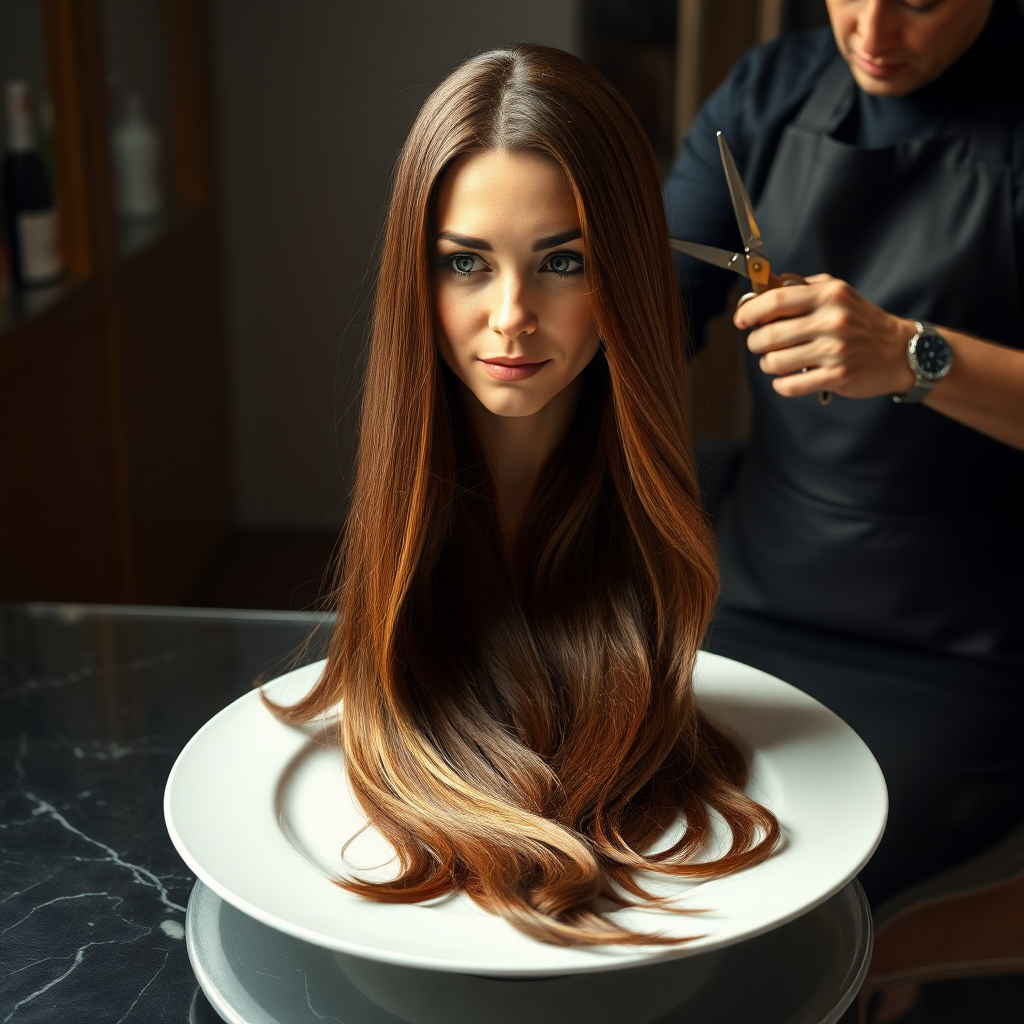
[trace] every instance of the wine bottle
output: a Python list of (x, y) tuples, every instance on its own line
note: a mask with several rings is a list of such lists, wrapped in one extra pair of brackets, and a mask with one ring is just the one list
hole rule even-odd
[(61, 275), (57, 219), (51, 187), (44, 166), (36, 149), (28, 85), (21, 81), (9, 81), (6, 86), (8, 125), (8, 145), (3, 164), (2, 180), (8, 242), (10, 247), (13, 284), (19, 288), (41, 287), (55, 283)]
[(10, 298), (11, 284), (11, 266), (10, 249), (7, 239), (8, 229), (2, 190), (0, 190), (0, 328), (4, 320), (4, 310)]
[(38, 150), (55, 203), (57, 194), (53, 136), (53, 107), (49, 96), (44, 93), (40, 100), (39, 107), (39, 129)]

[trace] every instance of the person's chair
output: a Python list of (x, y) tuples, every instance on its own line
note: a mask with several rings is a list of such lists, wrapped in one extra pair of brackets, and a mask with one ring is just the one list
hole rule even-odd
[(1024, 973), (1024, 825), (1020, 826), (992, 848), (973, 860), (892, 898), (874, 912), (875, 940), (870, 967), (858, 999), (860, 1024), (880, 1024), (897, 1020), (915, 1004), (920, 984), (937, 980)]

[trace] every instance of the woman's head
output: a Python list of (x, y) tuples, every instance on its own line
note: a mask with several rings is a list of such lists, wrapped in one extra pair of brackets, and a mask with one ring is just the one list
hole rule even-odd
[[(437, 340), (448, 364), (458, 361), (446, 343), (446, 314), (456, 321), (460, 337), (465, 333), (458, 302), (444, 301), (466, 292), (438, 282), (437, 261), (459, 253), (486, 258), (478, 247), (453, 245), (440, 237), (454, 212), (485, 212), (490, 220), (519, 213), (511, 208), (541, 197), (554, 221), (579, 230), (579, 238), (566, 240), (565, 249), (586, 255), (583, 276), (560, 280), (559, 293), (589, 294), (591, 322), (570, 365), (578, 370), (603, 336), (613, 375), (618, 367), (641, 369), (662, 380), (669, 362), (673, 381), (682, 373), (681, 316), (670, 261), (656, 162), (640, 126), (624, 101), (598, 72), (568, 53), (542, 46), (519, 46), (477, 55), (455, 70), (428, 98), (413, 125), (399, 161), (381, 265), (381, 280), (395, 282), (384, 301), (411, 309), (419, 330), (404, 331), (400, 340), (416, 350), (415, 359), (425, 373)], [(532, 311), (505, 308), (488, 296), (489, 327), (479, 329), (480, 308), (471, 326), (483, 355), (532, 354), (527, 352), (498, 353), (478, 340), (501, 328), (516, 329), (515, 317)], [(501, 414), (520, 415), (532, 403), (518, 399), (518, 393), (545, 392), (542, 370), (530, 387), (490, 387)], [(422, 320), (429, 292), (437, 291), (437, 333)], [(489, 185), (503, 188), (491, 194), (491, 203), (474, 203), (474, 189)], [(647, 311), (656, 306), (665, 319), (652, 333)], [(506, 188), (518, 169), (522, 179), (515, 197)], [(577, 269), (574, 262), (559, 261), (549, 268)], [(466, 259), (459, 266), (477, 268), (482, 265)], [(548, 246), (543, 256), (555, 255), (557, 248)], [(451, 368), (468, 384), (457, 365)]]
[[(691, 673), (716, 595), (715, 559), (686, 442), (683, 328), (653, 156), (635, 119), (613, 89), (582, 61), (549, 47), (519, 46), (475, 56), (441, 83), (422, 108), (399, 160), (386, 230), (363, 403), (356, 483), (338, 568), (338, 618), (325, 676), (304, 702), (278, 712), (292, 721), (306, 720), (345, 699), (340, 728), (350, 782), (371, 821), (396, 848), (400, 878), (382, 886), (350, 879), (346, 887), (375, 899), (412, 903), (460, 888), (526, 932), (546, 941), (589, 944), (656, 941), (612, 925), (600, 912), (601, 901), (646, 897), (635, 876), (640, 870), (707, 877), (751, 864), (769, 855), (778, 835), (774, 818), (742, 794), (743, 758), (698, 714)], [(570, 428), (537, 480), (516, 544), (506, 549), (495, 526), (493, 482), (446, 365), (500, 415), (528, 415), (579, 380), (580, 399)], [(475, 293), (477, 261), (493, 259), (504, 282), (533, 291), (528, 302), (495, 303)], [(710, 804), (733, 829), (734, 847), (717, 861), (687, 864), (708, 837)], [(506, 353), (544, 364), (519, 375), (476, 365)], [(689, 825), (679, 844), (652, 856), (648, 852), (679, 813)], [(501, 205), (514, 199), (521, 215), (509, 218)]]

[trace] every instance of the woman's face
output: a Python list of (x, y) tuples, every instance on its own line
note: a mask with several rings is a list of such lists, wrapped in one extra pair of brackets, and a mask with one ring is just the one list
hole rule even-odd
[(587, 254), (581, 236), (578, 212), (563, 171), (553, 159), (541, 154), (486, 151), (460, 157), (448, 170), (439, 189), (436, 211), (434, 288), (437, 344), (444, 361), (488, 411), (499, 416), (524, 417), (537, 413), (574, 380), (596, 354), (599, 342), (584, 270)]

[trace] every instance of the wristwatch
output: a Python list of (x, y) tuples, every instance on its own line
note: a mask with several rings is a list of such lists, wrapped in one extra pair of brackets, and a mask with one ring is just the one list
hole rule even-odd
[(893, 401), (899, 403), (912, 403), (921, 401), (930, 392), (937, 382), (947, 375), (953, 364), (953, 352), (945, 339), (932, 325), (925, 322), (915, 321), (917, 332), (910, 340), (907, 347), (907, 357), (909, 365), (916, 375), (916, 382), (908, 392), (902, 395), (893, 395)]

